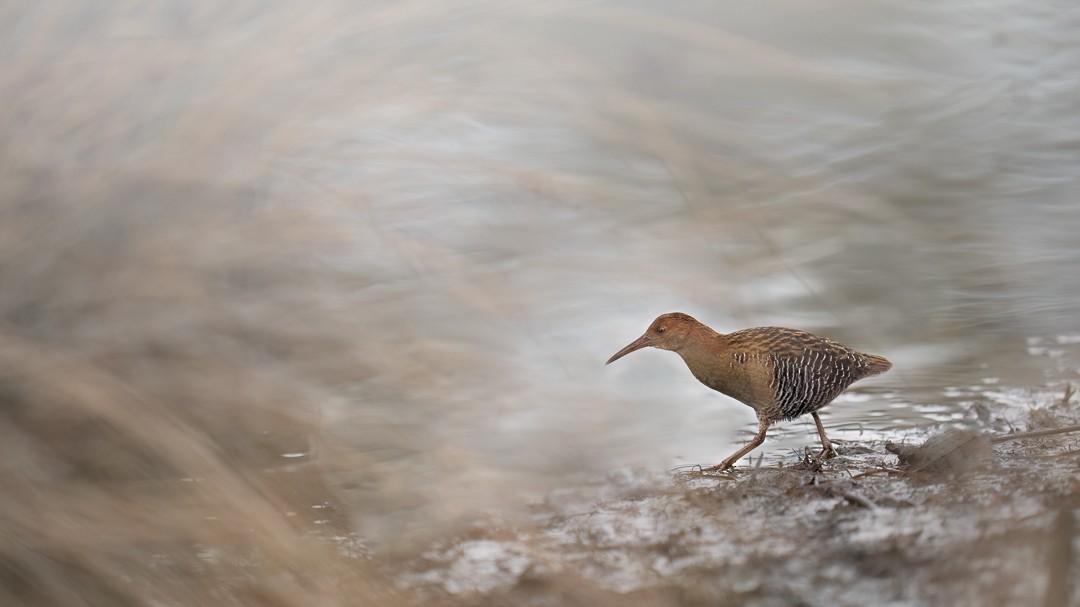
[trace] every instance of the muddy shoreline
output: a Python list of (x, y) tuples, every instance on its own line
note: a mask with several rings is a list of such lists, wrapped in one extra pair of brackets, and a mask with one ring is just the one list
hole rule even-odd
[[(960, 459), (969, 463), (941, 471), (911, 471), (879, 441), (844, 442), (837, 458), (819, 462), (812, 455), (754, 468), (743, 466), (729, 474), (617, 472), (591, 485), (553, 492), (533, 505), (529, 521), (503, 521), (494, 517), (472, 522), (455, 535), (435, 542), (420, 557), (383, 564), (400, 589), (424, 602), (478, 605), (634, 604), (655, 605), (1067, 605), (1073, 593), (1070, 580), (1078, 571), (1074, 556), (1074, 510), (1080, 506), (1080, 433), (1001, 442), (979, 463), (979, 451)], [(1080, 408), (1072, 398), (1029, 410), (1022, 421), (984, 414), (977, 430), (992, 435), (1080, 424)], [(926, 428), (921, 439), (941, 434), (942, 428)]]

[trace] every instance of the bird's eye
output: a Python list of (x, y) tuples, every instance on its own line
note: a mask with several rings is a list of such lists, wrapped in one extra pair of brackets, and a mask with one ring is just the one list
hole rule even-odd
[(664, 327), (659, 327), (656, 329), (656, 333), (663, 333), (665, 329)]

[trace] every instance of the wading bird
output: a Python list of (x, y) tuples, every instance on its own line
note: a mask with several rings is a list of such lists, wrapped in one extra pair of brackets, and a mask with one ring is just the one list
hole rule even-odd
[(654, 347), (678, 353), (698, 380), (707, 386), (742, 402), (755, 410), (759, 422), (757, 435), (746, 445), (720, 463), (704, 470), (723, 470), (732, 467), (737, 460), (764, 442), (767, 430), (774, 422), (794, 419), (808, 413), (814, 418), (823, 447), (822, 456), (835, 454), (817, 412), (857, 380), (886, 372), (892, 365), (885, 357), (860, 352), (830, 339), (799, 330), (777, 327), (756, 327), (725, 334), (719, 333), (686, 314), (676, 312), (660, 315), (643, 335), (613, 355), (606, 364), (644, 347)]

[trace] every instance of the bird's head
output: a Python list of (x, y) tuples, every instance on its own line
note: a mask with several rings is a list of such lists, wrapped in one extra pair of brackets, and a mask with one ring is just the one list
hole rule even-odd
[(654, 320), (643, 335), (613, 355), (605, 364), (609, 364), (632, 352), (645, 347), (654, 347), (667, 350), (678, 351), (683, 347), (692, 331), (700, 324), (695, 319), (684, 313), (675, 312), (661, 315)]

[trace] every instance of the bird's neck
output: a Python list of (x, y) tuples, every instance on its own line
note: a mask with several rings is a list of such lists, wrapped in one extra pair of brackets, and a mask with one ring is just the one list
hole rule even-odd
[(717, 362), (718, 358), (728, 351), (730, 346), (725, 336), (702, 324), (690, 331), (684, 344), (677, 351), (695, 377), (712, 388), (719, 378), (713, 376), (721, 369)]
[(750, 406), (757, 410), (764, 397), (745, 366), (740, 363), (746, 359), (739, 360), (737, 350), (738, 346), (731, 341), (727, 335), (717, 333), (705, 327), (706, 331), (696, 332), (678, 352), (693, 375), (703, 384)]

